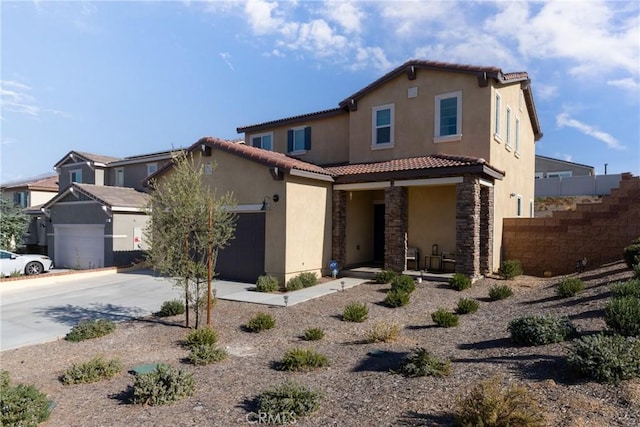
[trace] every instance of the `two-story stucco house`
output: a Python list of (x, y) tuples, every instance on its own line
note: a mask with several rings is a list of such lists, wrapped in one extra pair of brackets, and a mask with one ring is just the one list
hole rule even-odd
[(121, 158), (71, 151), (55, 164), (60, 186), (60, 192), (42, 207), (42, 213), (47, 217), (48, 253), (58, 267), (90, 268), (119, 265), (125, 265), (141, 257), (141, 251), (147, 248), (143, 236), (147, 221), (145, 209), (148, 197), (142, 180), (171, 161), (171, 151)]
[[(207, 185), (233, 192), (238, 201), (238, 229), (230, 247), (221, 252), (218, 268), (222, 275), (249, 280), (264, 272), (285, 280), (303, 271), (328, 273), (329, 260), (336, 260), (340, 267), (372, 263), (396, 270), (404, 270), (408, 254), (415, 255), (420, 268), (441, 268), (443, 252), (454, 270), (475, 276), (496, 270), (501, 260), (502, 218), (533, 216), (535, 143), (542, 135), (527, 72), (505, 73), (499, 68), (410, 60), (340, 102), (337, 108), (237, 128), (245, 137), (244, 145), (205, 137), (188, 149), (205, 166)], [(158, 179), (171, 168), (166, 168), (153, 176)], [(242, 272), (232, 271), (236, 264), (242, 265)]]

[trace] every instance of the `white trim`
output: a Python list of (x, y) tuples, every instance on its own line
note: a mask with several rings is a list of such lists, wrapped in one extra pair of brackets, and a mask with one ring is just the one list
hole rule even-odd
[(506, 143), (505, 147), (511, 147), (511, 119), (512, 121), (511, 115), (512, 111), (510, 106), (508, 105), (507, 104), (506, 111), (505, 134), (505, 139)]
[[(118, 167), (114, 168), (114, 186), (117, 187), (124, 187), (124, 167)], [(121, 172), (121, 176), (122, 180), (121, 182), (118, 182), (119, 172)]]
[[(260, 138), (261, 140), (261, 149), (264, 149), (269, 151), (273, 151), (274, 140), (273, 136), (273, 132), (265, 132), (261, 133), (253, 134), (249, 135), (249, 145), (253, 147), (255, 147), (255, 145), (253, 145), (253, 139), (256, 138)], [(262, 138), (265, 136), (270, 136), (271, 138), (271, 147), (267, 149), (262, 146)]]
[(293, 151), (286, 154), (297, 156), (307, 154), (307, 150), (296, 150), (298, 151)]
[(491, 182), (483, 179), (479, 179), (479, 183), (481, 186), (490, 187), (494, 187), (494, 184)]
[[(434, 127), (434, 143), (436, 139), (446, 138), (453, 136), (462, 136), (462, 91), (457, 91), (436, 95), (435, 98), (435, 104)], [(441, 101), (450, 98), (456, 98), (456, 134), (452, 135), (440, 135), (441, 108), (440, 107)], [(436, 141), (440, 143), (445, 141)]]
[(515, 148), (515, 153), (519, 158), (520, 146), (520, 142), (521, 144), (520, 137), (520, 120), (518, 116), (516, 114), (515, 119), (515, 134), (514, 138)]
[(462, 138), (462, 134), (457, 134), (455, 135), (451, 135), (439, 137), (434, 137), (433, 139), (434, 143), (440, 143), (453, 142), (460, 141)]
[[(72, 183), (76, 182), (81, 184), (83, 179), (82, 174), (83, 176), (81, 167), (80, 169), (73, 169), (68, 171), (69, 173), (69, 181)], [(79, 180), (75, 181), (73, 179), (73, 175), (74, 173), (78, 173), (79, 175)]]
[(352, 184), (338, 184), (333, 186), (333, 190), (365, 190), (382, 189), (387, 188), (391, 186), (391, 181), (382, 181), (380, 182), (354, 183)]
[(501, 142), (501, 138), (500, 134), (501, 130), (501, 96), (496, 89), (494, 100), (495, 104), (494, 105), (494, 138), (497, 138)]
[(130, 236), (126, 235), (111, 235), (105, 234), (104, 238), (126, 238)]
[(394, 186), (400, 187), (417, 186), (429, 186), (446, 185), (462, 183), (463, 181), (463, 177), (444, 177), (442, 178), (433, 178), (419, 179), (396, 181), (394, 182)]
[[(146, 163), (147, 176), (149, 176), (156, 172), (158, 169), (158, 163), (156, 162), (152, 162), (150, 163)], [(155, 168), (156, 169), (150, 172), (150, 169), (153, 165)]]
[[(372, 107), (372, 118), (371, 127), (372, 131), (371, 148), (374, 149), (390, 148), (394, 146), (395, 112), (395, 104), (393, 103)], [(390, 110), (390, 124), (388, 125), (390, 130), (390, 141), (385, 143), (378, 143), (377, 140), (377, 112), (383, 110)], [(387, 125), (379, 127), (387, 127)]]
[(135, 207), (124, 207), (112, 206), (111, 209), (112, 212), (145, 212), (146, 210), (147, 209)]
[(257, 204), (245, 204), (237, 205), (232, 208), (227, 206), (224, 207), (224, 209), (233, 212), (241, 213), (260, 212), (266, 212), (262, 210), (263, 203), (259, 203)]
[(291, 169), (289, 173), (291, 174), (289, 175), (295, 176), (313, 179), (330, 182), (334, 182), (334, 179), (330, 176), (318, 173), (308, 171), (304, 171), (295, 169)]
[(70, 205), (89, 204), (100, 204), (97, 201), (92, 199), (93, 200), (73, 201), (60, 202), (54, 203), (57, 205)]

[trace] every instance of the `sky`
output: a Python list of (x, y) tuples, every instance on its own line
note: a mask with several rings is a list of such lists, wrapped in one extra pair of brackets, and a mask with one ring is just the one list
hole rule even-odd
[(630, 172), (640, 176), (640, 1), (513, 1), (294, 1), (282, 2), (259, 0), (237, 1), (1, 1), (1, 35), (0, 183), (53, 172), (53, 165), (72, 150), (122, 157), (187, 147), (205, 135), (231, 140), (244, 137), (235, 128), (243, 126), (337, 107), (339, 102), (409, 59), (417, 59), (499, 67), (505, 72), (528, 71), (544, 137), (535, 144), (537, 154), (594, 166), (597, 173), (613, 173)]

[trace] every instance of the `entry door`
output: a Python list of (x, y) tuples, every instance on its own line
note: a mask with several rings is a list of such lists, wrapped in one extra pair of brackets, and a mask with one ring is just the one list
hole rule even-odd
[(379, 263), (384, 263), (385, 235), (385, 204), (374, 204), (374, 219), (373, 223), (374, 227), (373, 248), (374, 258), (374, 262)]

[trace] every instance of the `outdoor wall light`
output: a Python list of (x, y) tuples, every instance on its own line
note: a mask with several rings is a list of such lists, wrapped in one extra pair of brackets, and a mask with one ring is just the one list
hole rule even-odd
[(514, 192), (510, 193), (510, 197), (515, 197), (516, 195), (516, 193), (512, 193)]
[(263, 202), (261, 209), (263, 211), (264, 211), (270, 210), (270, 205), (268, 201), (268, 200), (272, 200), (275, 204), (276, 203), (279, 201), (279, 196), (278, 194), (274, 194), (271, 198), (270, 196), (265, 196)]

